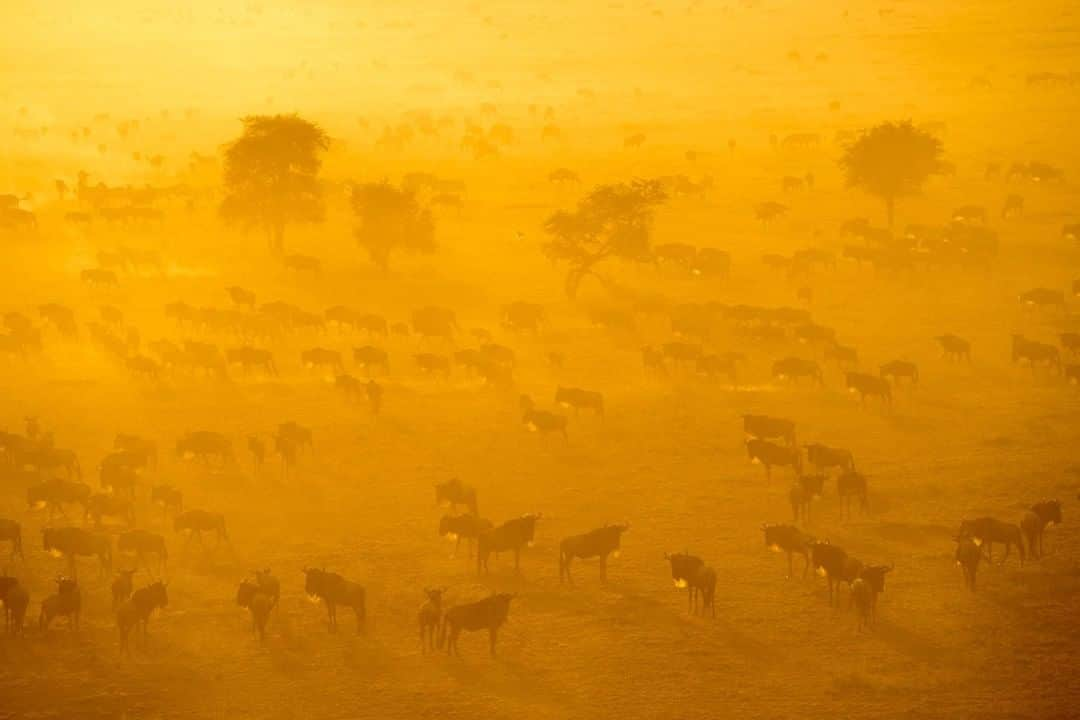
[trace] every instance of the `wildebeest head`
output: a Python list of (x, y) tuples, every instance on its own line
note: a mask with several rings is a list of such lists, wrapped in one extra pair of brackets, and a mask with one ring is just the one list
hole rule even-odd
[(672, 579), (676, 587), (682, 588), (687, 587), (689, 580), (694, 577), (700, 568), (704, 566), (704, 562), (701, 558), (691, 555), (687, 552), (682, 553), (665, 554), (665, 558), (670, 562)]
[(259, 591), (259, 586), (255, 583), (245, 579), (239, 585), (236, 600), (237, 604), (242, 607), (249, 607), (255, 595)]
[(860, 574), (860, 578), (869, 584), (872, 590), (876, 593), (882, 593), (884, 589), (885, 575), (893, 570), (893, 565), (887, 566), (868, 566), (864, 568)]
[(436, 606), (440, 606), (443, 594), (446, 592), (446, 587), (440, 588), (424, 588), (424, 593), (430, 603)]
[(1060, 502), (1056, 500), (1047, 500), (1037, 503), (1032, 506), (1032, 511), (1036, 513), (1044, 522), (1058, 524), (1062, 523), (1062, 514)]

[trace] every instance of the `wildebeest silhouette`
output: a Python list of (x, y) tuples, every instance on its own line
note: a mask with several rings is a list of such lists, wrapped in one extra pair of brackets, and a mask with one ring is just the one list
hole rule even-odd
[(117, 538), (117, 553), (135, 555), (136, 568), (143, 566), (148, 556), (153, 555), (157, 556), (158, 567), (162, 569), (167, 565), (168, 553), (165, 540), (161, 535), (142, 529), (136, 529), (121, 533)]
[(414, 332), (426, 339), (441, 339), (451, 342), (458, 327), (455, 313), (445, 308), (428, 306), (414, 311), (411, 317), (411, 322)]
[(49, 521), (53, 519), (57, 512), (66, 518), (63, 508), (64, 505), (77, 504), (83, 508), (85, 514), (91, 494), (91, 488), (84, 483), (54, 478), (30, 486), (27, 491), (28, 506), (38, 508), (47, 507), (49, 511)]
[[(714, 600), (715, 596), (716, 574), (715, 570), (705, 564), (702, 558), (685, 553), (665, 554), (665, 558), (670, 562), (672, 579), (676, 588), (688, 588), (688, 611), (694, 614), (696, 609), (700, 606), (700, 614), (704, 615), (707, 607), (715, 617), (715, 607)], [(701, 599), (699, 606), (697, 597), (700, 593)]]
[(536, 410), (531, 399), (523, 395), (520, 399), (519, 403), (523, 412), (522, 423), (529, 431), (545, 435), (555, 432), (561, 434), (564, 440), (568, 440), (566, 417), (546, 411)]
[(1013, 365), (1022, 361), (1028, 361), (1033, 373), (1037, 365), (1045, 365), (1050, 369), (1060, 371), (1061, 366), (1060, 352), (1056, 346), (1029, 340), (1022, 336), (1014, 334), (1012, 338), (1012, 359)]
[(783, 381), (790, 380), (797, 382), (804, 377), (815, 379), (820, 386), (824, 386), (823, 374), (820, 366), (816, 361), (794, 357), (787, 357), (774, 362), (772, 369), (772, 375), (774, 379)]
[(196, 538), (201, 546), (203, 532), (211, 532), (215, 534), (218, 544), (223, 542), (229, 543), (224, 515), (197, 509), (193, 509), (184, 512), (176, 516), (173, 524), (175, 532), (188, 532), (188, 538), (185, 544), (185, 548)]
[(231, 366), (238, 365), (245, 372), (250, 372), (254, 370), (259, 370), (271, 376), (278, 376), (278, 371), (271, 351), (264, 349), (247, 346), (227, 349), (225, 353), (226, 362)]
[(524, 515), (507, 521), (500, 525), (480, 534), (477, 541), (477, 574), (488, 572), (488, 560), (491, 553), (496, 553), (513, 551), (515, 563), (515, 573), (520, 573), (520, 557), (522, 549), (534, 541), (536, 523), (543, 516), (538, 513)]
[(1061, 503), (1057, 500), (1043, 500), (1031, 506), (1021, 519), (1020, 527), (1027, 541), (1028, 555), (1033, 559), (1039, 559), (1043, 554), (1043, 538), (1046, 526), (1052, 523), (1056, 525), (1062, 522)]
[(979, 518), (963, 520), (958, 534), (963, 537), (969, 537), (980, 549), (985, 551), (989, 561), (993, 562), (992, 553), (993, 543), (998, 542), (1005, 544), (1006, 552), (1002, 559), (1001, 564), (1007, 559), (1013, 545), (1017, 546), (1021, 567), (1025, 559), (1025, 550), (1020, 526), (993, 518), (984, 516)]
[(16, 556), (25, 559), (23, 551), (21, 525), (16, 521), (5, 518), (0, 518), (0, 542), (12, 542), (12, 558)]
[(239, 606), (248, 609), (252, 618), (252, 631), (258, 638), (260, 642), (264, 642), (266, 625), (275, 600), (264, 591), (258, 582), (245, 579), (240, 582), (237, 592), (236, 601)]
[(811, 558), (811, 563), (817, 573), (825, 578), (828, 584), (829, 600), (830, 605), (834, 604), (836, 583), (843, 580), (848, 559), (847, 553), (842, 549), (826, 541), (814, 541), (810, 544)]
[(364, 588), (357, 583), (347, 580), (337, 573), (315, 568), (305, 568), (305, 592), (309, 597), (320, 599), (325, 603), (328, 615), (329, 632), (336, 632), (337, 628), (336, 610), (339, 605), (353, 610), (356, 617), (358, 634), (363, 632), (366, 616), (366, 593)]
[(913, 384), (918, 382), (919, 377), (918, 368), (914, 363), (907, 361), (895, 360), (880, 366), (880, 376), (884, 379), (891, 379), (895, 382), (899, 382), (901, 378), (909, 378)]
[(195, 458), (208, 465), (212, 459), (216, 459), (219, 463), (224, 464), (232, 462), (234, 458), (231, 441), (225, 436), (220, 433), (211, 431), (194, 431), (186, 434), (177, 441), (175, 448), (175, 453), (178, 458)]
[(805, 578), (806, 573), (810, 565), (810, 546), (814, 539), (791, 525), (773, 524), (763, 524), (762, 528), (766, 547), (775, 552), (786, 552), (788, 563), (788, 571), (787, 576), (790, 580), (793, 571), (792, 562), (793, 555), (798, 554), (804, 557), (804, 568), (802, 576)]
[(132, 629), (141, 626), (142, 646), (145, 651), (148, 639), (148, 620), (155, 609), (164, 608), (168, 605), (167, 584), (160, 580), (152, 584), (137, 590), (123, 603), (119, 607), (116, 612), (118, 629), (120, 634), (120, 649), (121, 655), (130, 655), (130, 648), (128, 638)]
[(733, 354), (720, 355), (709, 354), (698, 357), (696, 364), (696, 370), (697, 374), (710, 379), (725, 375), (733, 385), (737, 383), (737, 357)]
[(540, 304), (518, 301), (507, 305), (503, 308), (502, 325), (509, 330), (519, 332), (538, 333), (546, 321), (546, 312)]
[(414, 359), (419, 370), (424, 373), (429, 375), (440, 374), (445, 378), (449, 378), (451, 368), (450, 361), (446, 356), (429, 353), (422, 353), (414, 355)]
[(444, 504), (454, 507), (459, 505), (464, 506), (475, 516), (478, 512), (477, 492), (473, 487), (464, 483), (459, 478), (453, 478), (444, 482), (435, 485), (436, 504)]
[(844, 471), (853, 471), (855, 467), (853, 456), (850, 450), (831, 447), (818, 443), (806, 444), (808, 462), (817, 469), (820, 474), (832, 468), (838, 468)]
[(566, 581), (573, 585), (570, 569), (574, 558), (587, 558), (600, 557), (601, 580), (606, 580), (607, 560), (609, 555), (619, 555), (621, 544), (621, 535), (629, 529), (628, 524), (606, 525), (586, 533), (565, 538), (560, 544), (559, 558), (560, 574), (560, 583)]
[(761, 463), (766, 469), (767, 478), (771, 480), (771, 467), (776, 466), (784, 466), (791, 467), (797, 477), (801, 472), (802, 465), (801, 452), (798, 447), (790, 447), (778, 445), (768, 441), (755, 438), (750, 438), (745, 442), (748, 455), (751, 461), (756, 464)]
[(354, 363), (366, 373), (370, 377), (376, 369), (387, 375), (391, 372), (387, 352), (383, 349), (368, 345), (369, 346), (357, 347), (353, 348), (353, 357)]
[[(858, 577), (851, 585), (851, 594), (850, 599), (858, 608), (862, 622), (860, 626), (872, 626), (876, 617), (876, 608), (879, 595), (884, 592), (885, 582), (885, 576), (895, 568), (891, 565), (864, 566)], [(862, 582), (862, 589), (856, 587)]]
[(96, 529), (101, 529), (103, 518), (110, 517), (125, 523), (132, 528), (135, 523), (134, 504), (130, 499), (116, 494), (102, 493), (94, 493), (88, 500), (85, 513), (86, 518), (92, 518)]
[(892, 390), (888, 381), (881, 377), (859, 372), (847, 372), (845, 376), (847, 391), (859, 393), (861, 405), (865, 405), (867, 397), (879, 397), (885, 405), (892, 406)]
[(128, 453), (128, 459), (133, 467), (151, 469), (156, 467), (158, 458), (157, 445), (153, 440), (130, 434), (118, 433), (114, 440), (114, 449)]
[(344, 366), (339, 351), (318, 347), (303, 351), (301, 354), (301, 363), (307, 370), (322, 370), (338, 374), (344, 374)]
[(81, 611), (81, 592), (75, 580), (61, 576), (57, 578), (58, 589), (56, 593), (45, 598), (42, 602), (39, 620), (39, 629), (43, 631), (47, 630), (53, 619), (57, 616), (68, 617), (70, 630), (78, 630)]
[(840, 475), (837, 480), (837, 489), (841, 504), (841, 520), (846, 516), (849, 520), (852, 515), (852, 502), (857, 499), (861, 510), (866, 513), (869, 509), (868, 502), (868, 482), (865, 476), (853, 470), (847, 470)]
[(762, 440), (783, 439), (789, 447), (796, 447), (795, 424), (792, 420), (761, 415), (742, 415), (745, 436)]
[(873, 608), (874, 594), (868, 582), (861, 578), (857, 578), (851, 585), (850, 592), (850, 599), (849, 604), (854, 606), (858, 614), (858, 630), (868, 629), (872, 626), (873, 618)]
[(963, 360), (970, 362), (970, 343), (962, 338), (952, 334), (946, 334), (935, 337), (940, 346), (946, 359)]
[(955, 538), (957, 545), (954, 557), (956, 564), (961, 567), (965, 583), (969, 590), (974, 592), (976, 588), (976, 575), (983, 554), (980, 548), (971, 537), (960, 535)]
[(109, 536), (93, 532), (80, 527), (66, 526), (66, 527), (42, 528), (43, 546), (47, 553), (66, 558), (69, 570), (73, 578), (77, 578), (77, 557), (86, 557), (93, 556), (98, 558), (102, 575), (109, 571), (112, 561), (112, 548)]
[(487, 520), (470, 513), (456, 516), (446, 515), (440, 519), (439, 528), (439, 535), (455, 542), (455, 556), (459, 548), (461, 540), (465, 539), (471, 549), (472, 542), (478, 539), (480, 535), (492, 529), (494, 524)]
[(256, 302), (256, 294), (252, 291), (236, 286), (226, 287), (226, 291), (229, 295), (233, 303), (241, 307), (246, 307), (253, 311), (255, 310)]
[(448, 654), (460, 655), (458, 648), (459, 635), (463, 631), (475, 631), (488, 630), (490, 653), (494, 657), (498, 631), (507, 620), (510, 603), (517, 596), (507, 593), (494, 593), (490, 596), (475, 602), (453, 606), (445, 612), (439, 635), (439, 647), (445, 646)]
[(16, 577), (0, 576), (0, 601), (4, 605), (5, 629), (10, 635), (21, 635), (24, 627), (26, 610), (29, 604), (29, 594), (26, 588), (22, 586)]
[(825, 480), (825, 476), (821, 474), (814, 475), (798, 475), (789, 493), (789, 499), (792, 509), (794, 522), (798, 523), (801, 516), (805, 524), (809, 524), (811, 504), (813, 499), (822, 495)]
[(183, 493), (178, 489), (170, 485), (154, 485), (151, 490), (151, 502), (157, 504), (161, 505), (166, 516), (170, 511), (175, 515), (183, 511)]
[(436, 649), (438, 640), (437, 636), (438, 630), (442, 622), (442, 596), (447, 588), (424, 588), (424, 594), (426, 599), (418, 612), (418, 623), (422, 653), (426, 654), (429, 649), (433, 651)]
[(131, 596), (133, 590), (133, 577), (137, 570), (135, 569), (125, 569), (118, 572), (111, 585), (112, 608), (115, 613), (119, 606)]
[(594, 411), (599, 417), (604, 418), (604, 401), (602, 393), (576, 388), (559, 386), (556, 391), (555, 402), (564, 407), (573, 408), (576, 414), (582, 409), (588, 409)]
[(1064, 291), (1057, 289), (1039, 287), (1027, 291), (1019, 295), (1019, 302), (1023, 305), (1031, 307), (1046, 308), (1052, 308), (1064, 311), (1066, 308)]
[(835, 361), (840, 368), (849, 368), (857, 366), (858, 362), (858, 354), (855, 348), (842, 345), (835, 342), (826, 344), (824, 351), (824, 357), (826, 361)]

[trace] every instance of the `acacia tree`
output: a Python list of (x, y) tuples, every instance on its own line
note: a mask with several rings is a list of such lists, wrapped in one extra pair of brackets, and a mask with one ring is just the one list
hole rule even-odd
[(296, 115), (266, 115), (242, 117), (244, 129), (242, 135), (227, 145), (224, 151), (224, 180), (226, 196), (220, 207), (221, 216), (227, 221), (261, 229), (268, 234), (271, 248), (279, 252), (283, 250), (285, 226), (293, 223), (322, 221), (324, 210), (318, 175), (321, 165), (321, 154), (329, 147), (329, 138), (322, 128)]
[(846, 147), (840, 163), (845, 172), (848, 186), (859, 187), (883, 200), (886, 206), (889, 228), (893, 226), (896, 198), (916, 194), (929, 176), (941, 170), (942, 143), (939, 139), (913, 126), (910, 120), (898, 123), (885, 123), (864, 131), (856, 141)]
[(386, 182), (361, 184), (354, 187), (352, 193), (352, 205), (359, 224), (355, 232), (358, 244), (366, 249), (372, 261), (383, 270), (388, 269), (391, 252), (395, 250), (429, 253), (434, 251), (436, 246), (434, 234), (435, 224), (430, 210), (421, 206), (412, 191), (395, 187)]
[(554, 262), (566, 262), (569, 266), (565, 288), (568, 297), (575, 297), (581, 282), (588, 274), (595, 274), (594, 268), (600, 263), (610, 258), (629, 260), (648, 260), (651, 255), (650, 239), (654, 209), (668, 198), (658, 180), (635, 180), (631, 182), (598, 186), (571, 211), (558, 211), (548, 217), (543, 227), (551, 239), (543, 245), (543, 252)]

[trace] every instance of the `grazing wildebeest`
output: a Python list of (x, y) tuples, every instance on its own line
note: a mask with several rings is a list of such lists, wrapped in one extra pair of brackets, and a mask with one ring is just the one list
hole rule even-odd
[(142, 626), (142, 646), (145, 651), (148, 638), (148, 620), (155, 609), (168, 607), (167, 584), (159, 580), (152, 584), (135, 591), (116, 611), (118, 629), (120, 634), (121, 648), (121, 655), (130, 655), (128, 637), (133, 627)]
[(335, 374), (344, 374), (344, 366), (341, 358), (341, 354), (337, 351), (319, 347), (306, 350), (301, 353), (301, 363), (307, 370), (323, 370), (331, 372)]
[(170, 485), (158, 485), (151, 488), (151, 502), (162, 506), (164, 514), (167, 516), (170, 511), (175, 515), (181, 513), (183, 509), (183, 493), (178, 489)]
[(336, 632), (337, 626), (336, 610), (338, 605), (350, 608), (354, 611), (357, 622), (357, 634), (363, 632), (366, 615), (366, 593), (364, 588), (357, 583), (347, 580), (337, 573), (315, 568), (305, 568), (305, 592), (309, 597), (320, 599), (326, 604), (330, 632)]
[(62, 506), (69, 504), (77, 504), (83, 507), (85, 513), (91, 493), (90, 487), (84, 483), (59, 479), (50, 479), (31, 486), (27, 491), (28, 505), (33, 508), (48, 508), (50, 522), (57, 512), (66, 517)]
[(534, 539), (536, 522), (541, 518), (541, 513), (524, 515), (507, 521), (501, 525), (480, 534), (477, 541), (477, 574), (488, 572), (488, 561), (490, 554), (510, 551), (514, 552), (515, 564), (515, 573), (520, 572), (520, 555), (523, 547), (532, 543)]
[[(885, 576), (893, 570), (893, 565), (864, 566), (858, 577), (851, 585), (851, 591), (850, 600), (858, 606), (861, 617), (866, 625), (872, 625), (876, 616), (876, 607), (879, 594), (884, 593)], [(861, 582), (863, 589), (856, 588)]]
[(827, 541), (815, 542), (810, 543), (811, 563), (818, 574), (826, 578), (828, 584), (829, 598), (829, 604), (834, 605), (835, 585), (845, 577), (845, 568), (847, 564), (848, 556), (846, 552), (840, 548), (832, 545)]
[(999, 542), (1005, 545), (1006, 551), (1001, 564), (1007, 559), (1013, 545), (1017, 547), (1020, 558), (1020, 564), (1023, 565), (1025, 558), (1025, 550), (1022, 538), (1021, 528), (1017, 525), (998, 520), (990, 517), (981, 517), (971, 520), (964, 520), (961, 524), (959, 534), (964, 537), (970, 537), (975, 544), (986, 551), (988, 560), (992, 562), (992, 547), (994, 542)]
[(202, 531), (215, 533), (218, 544), (229, 541), (226, 529), (225, 519), (222, 514), (195, 509), (184, 512), (176, 516), (174, 520), (174, 530), (178, 532), (189, 531), (189, 535), (185, 545), (185, 549), (194, 539), (198, 539), (200, 546), (202, 542)]
[(442, 596), (447, 588), (424, 588), (426, 600), (418, 611), (418, 622), (422, 653), (426, 653), (429, 649), (433, 651), (437, 648), (437, 633), (442, 621)]
[(846, 449), (829, 447), (818, 443), (806, 444), (808, 462), (816, 468), (820, 474), (832, 468), (839, 468), (844, 471), (853, 471), (855, 467), (852, 452)]
[(24, 448), (19, 455), (20, 465), (32, 467), (42, 472), (64, 470), (69, 480), (77, 479), (82, 480), (81, 465), (76, 454), (71, 449), (64, 449), (48, 446)]
[(489, 636), (490, 653), (494, 658), (497, 635), (500, 628), (507, 620), (510, 604), (516, 595), (507, 593), (497, 593), (476, 602), (453, 606), (445, 612), (439, 635), (439, 647), (445, 646), (448, 654), (460, 655), (458, 648), (458, 637), (463, 630), (470, 631), (488, 630)]
[(824, 357), (826, 361), (835, 361), (839, 368), (854, 367), (858, 365), (858, 354), (855, 348), (846, 346), (833, 342), (825, 346), (824, 353)]
[(787, 357), (775, 362), (772, 367), (772, 375), (774, 379), (783, 381), (790, 380), (796, 382), (805, 377), (816, 381), (820, 386), (824, 386), (823, 374), (819, 365), (816, 361), (793, 357)]
[(4, 605), (5, 625), (6, 631), (13, 635), (21, 634), (24, 626), (26, 610), (29, 604), (29, 593), (19, 582), (17, 578), (5, 576), (0, 576), (0, 601)]
[(785, 419), (759, 415), (743, 415), (744, 434), (748, 437), (756, 438), (762, 440), (768, 440), (782, 438), (789, 447), (796, 447), (795, 425), (794, 421)]
[(798, 523), (801, 516), (805, 524), (809, 524), (811, 503), (814, 498), (822, 495), (826, 475), (819, 474), (815, 475), (799, 475), (788, 494), (793, 513), (794, 522)]
[(791, 579), (793, 569), (792, 564), (793, 554), (800, 554), (805, 558), (803, 575), (804, 579), (810, 563), (810, 545), (815, 541), (812, 537), (799, 531), (796, 527), (790, 525), (774, 524), (763, 524), (762, 528), (766, 547), (775, 552), (783, 552), (787, 554), (788, 564), (788, 572), (787, 577)]
[(248, 609), (252, 618), (252, 628), (260, 642), (264, 642), (266, 625), (274, 603), (273, 598), (265, 592), (259, 583), (244, 579), (239, 585), (236, 597), (236, 601), (239, 606)]
[(419, 370), (424, 373), (429, 375), (440, 374), (445, 378), (450, 377), (451, 365), (450, 360), (446, 356), (429, 353), (422, 353), (414, 355), (414, 359)]
[(58, 592), (45, 598), (42, 602), (38, 628), (42, 631), (47, 630), (53, 619), (58, 615), (67, 617), (69, 621), (69, 629), (78, 630), (81, 611), (81, 592), (75, 580), (63, 577), (57, 577)]
[(846, 372), (846, 386), (849, 392), (858, 392), (863, 406), (868, 396), (881, 398), (883, 403), (891, 406), (892, 400), (892, 390), (888, 381), (880, 377), (859, 372)]
[(44, 550), (55, 556), (62, 556), (67, 558), (69, 569), (73, 577), (77, 578), (76, 557), (81, 556), (96, 556), (99, 560), (102, 575), (107, 573), (111, 567), (112, 557), (112, 548), (109, 536), (92, 532), (83, 528), (70, 526), (55, 528), (42, 528)]
[(365, 332), (370, 336), (379, 335), (385, 337), (389, 336), (388, 324), (385, 318), (380, 315), (374, 314), (362, 314), (354, 319), (354, 325), (357, 330)]
[(801, 452), (798, 447), (787, 447), (775, 444), (766, 440), (755, 438), (749, 438), (745, 443), (748, 455), (752, 463), (756, 464), (760, 463), (765, 467), (768, 479), (771, 479), (771, 467), (776, 466), (790, 466), (797, 477), (801, 472), (802, 467)]
[(1040, 287), (1029, 290), (1019, 295), (1018, 299), (1021, 304), (1029, 307), (1050, 308), (1054, 308), (1062, 311), (1066, 310), (1065, 297), (1063, 290)]
[(135, 569), (127, 569), (119, 571), (111, 586), (112, 604), (113, 611), (117, 610), (118, 606), (130, 597), (133, 591), (133, 577), (136, 571)]
[(130, 499), (119, 495), (103, 493), (95, 493), (88, 499), (85, 516), (93, 519), (95, 527), (100, 530), (103, 518), (108, 517), (115, 518), (125, 523), (130, 527), (134, 526), (135, 522), (134, 505)]
[(523, 425), (530, 431), (546, 435), (553, 432), (559, 433), (563, 436), (564, 440), (568, 440), (567, 427), (567, 419), (563, 416), (549, 412), (535, 409), (531, 399), (527, 396), (521, 396), (520, 403), (523, 412), (522, 421)]
[(447, 539), (455, 542), (455, 555), (459, 548), (461, 540), (465, 538), (470, 549), (474, 540), (478, 539), (480, 535), (492, 529), (494, 525), (489, 521), (470, 513), (456, 516), (445, 516), (440, 519), (439, 534)]
[(1012, 364), (1027, 360), (1034, 374), (1036, 365), (1045, 364), (1048, 368), (1060, 370), (1061, 366), (1060, 352), (1057, 347), (1043, 343), (1029, 340), (1020, 335), (1013, 334), (1012, 339)]
[(961, 535), (954, 538), (957, 544), (954, 558), (957, 565), (961, 567), (965, 583), (970, 591), (975, 591), (977, 570), (983, 554), (980, 548), (972, 538)]
[(841, 520), (846, 516), (849, 520), (852, 515), (852, 499), (858, 499), (860, 508), (863, 512), (868, 512), (868, 485), (866, 476), (852, 470), (841, 473), (837, 480), (837, 489), (841, 504)]
[(178, 458), (196, 458), (208, 465), (212, 459), (216, 459), (222, 464), (231, 462), (234, 458), (231, 442), (227, 437), (219, 433), (210, 431), (195, 431), (186, 434), (177, 441), (175, 451)]
[(620, 525), (607, 525), (584, 534), (567, 537), (561, 542), (559, 555), (560, 575), (560, 584), (565, 580), (573, 585), (570, 570), (574, 558), (582, 559), (600, 557), (601, 580), (606, 580), (607, 558), (612, 554), (617, 557), (620, 551), (621, 535), (630, 527), (625, 524)]
[(945, 334), (935, 338), (941, 347), (946, 359), (963, 360), (970, 362), (970, 342), (952, 334)]
[(271, 376), (277, 376), (278, 372), (271, 351), (264, 349), (247, 346), (227, 349), (225, 354), (227, 365), (239, 365), (244, 372), (250, 372), (254, 370), (260, 370)]
[(457, 477), (435, 485), (436, 504), (447, 504), (453, 508), (459, 505), (465, 506), (475, 516), (478, 512), (477, 493), (475, 488), (462, 482)]
[(701, 596), (700, 614), (704, 615), (705, 609), (709, 608), (715, 618), (715, 607), (714, 600), (715, 596), (716, 574), (715, 570), (704, 563), (701, 558), (686, 553), (664, 554), (670, 564), (673, 583), (678, 588), (688, 588), (688, 611), (693, 613), (698, 606), (697, 600), (699, 592)]
[(379, 369), (384, 374), (390, 374), (390, 369), (388, 355), (385, 350), (369, 345), (370, 346), (356, 347), (353, 350), (353, 357), (355, 364), (359, 366), (370, 377), (375, 369)]
[(868, 582), (861, 578), (858, 578), (851, 584), (849, 604), (854, 605), (857, 611), (859, 620), (858, 625), (858, 630), (861, 631), (865, 628), (870, 629), (873, 619), (873, 610), (874, 594)]
[(25, 559), (23, 551), (22, 540), (21, 525), (16, 521), (5, 518), (0, 518), (0, 542), (10, 541), (12, 544), (12, 558), (16, 556)]
[(891, 379), (895, 382), (899, 382), (901, 378), (909, 378), (913, 384), (918, 382), (919, 378), (919, 374), (917, 366), (913, 362), (897, 360), (885, 364), (880, 367), (880, 376), (884, 379)]
[(555, 402), (564, 407), (573, 408), (576, 414), (583, 408), (595, 411), (598, 416), (604, 417), (604, 402), (602, 393), (576, 388), (557, 387)]
[(168, 554), (165, 539), (160, 535), (141, 529), (137, 529), (121, 533), (117, 538), (117, 552), (134, 555), (136, 560), (136, 568), (142, 566), (148, 555), (156, 555), (159, 568), (164, 569), (168, 559)]
[(1032, 505), (1029, 511), (1025, 513), (1020, 523), (1020, 527), (1027, 541), (1028, 554), (1033, 560), (1043, 556), (1043, 538), (1046, 526), (1052, 523), (1056, 525), (1062, 522), (1061, 503), (1057, 500), (1045, 500)]

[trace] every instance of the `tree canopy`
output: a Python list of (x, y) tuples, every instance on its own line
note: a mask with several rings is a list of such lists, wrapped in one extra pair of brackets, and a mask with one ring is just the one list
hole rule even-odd
[(574, 297), (584, 277), (593, 272), (597, 264), (611, 257), (627, 260), (648, 260), (651, 256), (651, 232), (654, 209), (668, 199), (659, 180), (635, 180), (631, 182), (598, 186), (577, 204), (573, 211), (557, 211), (547, 218), (543, 226), (550, 239), (543, 246), (544, 252), (551, 260), (567, 262), (569, 267), (566, 283), (567, 296)]
[(372, 261), (381, 268), (387, 269), (391, 252), (398, 249), (415, 252), (433, 252), (436, 246), (435, 237), (435, 224), (430, 210), (421, 206), (414, 192), (404, 189), (399, 189), (386, 182), (361, 184), (354, 187), (352, 193), (352, 205), (359, 224), (355, 232), (359, 245), (367, 250)]
[(900, 197), (916, 194), (930, 175), (941, 171), (943, 144), (936, 137), (913, 126), (910, 121), (896, 123), (883, 123), (864, 132), (846, 148), (840, 161), (849, 187), (858, 187), (881, 198), (886, 204), (889, 226), (893, 224), (895, 200)]
[(224, 180), (226, 196), (219, 209), (224, 220), (262, 229), (269, 233), (272, 249), (282, 251), (284, 230), (288, 223), (321, 222), (324, 212), (321, 187), (317, 176), (321, 168), (321, 154), (329, 147), (329, 138), (320, 126), (294, 115), (258, 115), (241, 118), (244, 128), (241, 136), (227, 145), (224, 151)]

